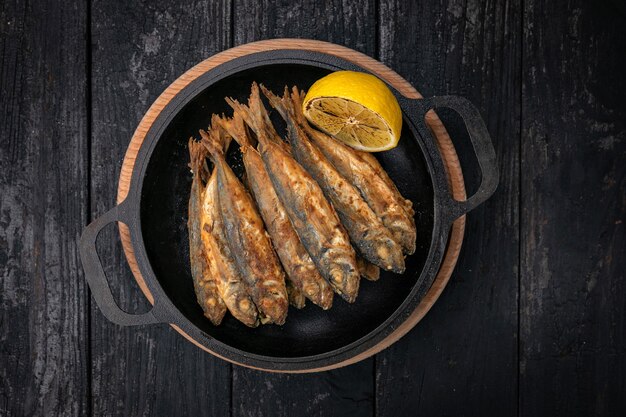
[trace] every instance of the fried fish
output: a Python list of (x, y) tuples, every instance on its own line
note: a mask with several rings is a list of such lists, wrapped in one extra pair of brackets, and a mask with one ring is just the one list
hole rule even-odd
[(362, 197), (358, 189), (351, 184), (333, 165), (310, 139), (297, 118), (294, 102), (299, 103), (298, 91), (294, 89), (293, 98), (285, 87), (284, 97), (280, 98), (266, 89), (263, 90), (272, 105), (281, 115), (287, 123), (292, 152), (297, 161), (308, 171), (321, 187), (325, 195), (333, 205), (352, 242), (361, 255), (370, 262), (384, 269), (399, 273), (403, 273), (405, 268), (402, 248), (393, 238), (391, 233)]
[(404, 199), (396, 187), (373, 155), (358, 151), (348, 146), (326, 134), (313, 128), (305, 118), (301, 111), (303, 95), (294, 87), (293, 96), (297, 119), (312, 141), (344, 177), (359, 190), (364, 199), (386, 227), (390, 230), (395, 240), (402, 245), (405, 253), (410, 254), (414, 253), (416, 242), (416, 228), (412, 203), (408, 200)]
[(327, 281), (323, 279), (300, 240), (291, 223), (284, 207), (277, 194), (266, 170), (261, 156), (252, 144), (242, 117), (239, 112), (235, 112), (233, 119), (229, 120), (224, 118), (216, 119), (239, 144), (246, 173), (248, 187), (255, 199), (270, 237), (288, 278), (294, 288), (289, 292), (293, 302), (297, 307), (300, 303), (299, 292), (314, 303), (326, 310), (332, 306), (333, 292)]
[(277, 195), (284, 206), (293, 227), (322, 276), (326, 278), (336, 292), (349, 302), (354, 302), (358, 293), (360, 279), (356, 261), (356, 255), (351, 245), (347, 234), (331, 204), (326, 199), (319, 185), (282, 145), (278, 144), (275, 139), (268, 134), (267, 120), (263, 115), (264, 110), (258, 90), (258, 86), (253, 85), (253, 96), (256, 88), (256, 97), (252, 97), (250, 102), (251, 108), (232, 100), (227, 100), (234, 110), (246, 115), (245, 120), (256, 134), (259, 141), (258, 149)]
[(226, 162), (224, 153), (220, 145), (224, 131), (212, 122), (213, 127), (209, 132), (201, 131), (202, 143), (208, 150), (217, 172), (217, 201), (221, 214), (224, 229), (233, 258), (244, 280), (248, 286), (248, 290), (261, 315), (261, 322), (266, 323), (284, 324), (287, 314), (288, 300), (283, 271), (253, 200)]
[(193, 172), (193, 176), (188, 209), (188, 222), (191, 272), (196, 296), (205, 316), (215, 325), (220, 324), (227, 310), (226, 306), (219, 293), (215, 277), (217, 272), (212, 269), (203, 249), (201, 234), (201, 210), (203, 187), (201, 176), (204, 169), (204, 161), (207, 153), (200, 144), (190, 138), (189, 143), (190, 165)]

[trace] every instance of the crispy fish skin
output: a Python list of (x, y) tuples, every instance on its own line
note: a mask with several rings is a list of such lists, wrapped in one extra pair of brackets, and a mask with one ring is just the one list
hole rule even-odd
[[(285, 282), (286, 286), (289, 304), (293, 306), (298, 309), (304, 308), (306, 304), (306, 298), (303, 292), (299, 289), (295, 287), (291, 279), (287, 279)], [(247, 179), (248, 178), (247, 174), (244, 174), (243, 183), (249, 189), (251, 188)], [(276, 245), (274, 245), (275, 249), (276, 251)]]
[[(294, 229), (322, 276), (327, 279), (335, 291), (348, 302), (354, 302), (358, 293), (360, 279), (354, 250), (350, 244), (348, 236), (333, 208), (324, 196), (320, 187), (301, 165), (280, 145), (268, 137), (266, 128), (262, 126), (265, 122), (258, 108), (251, 109), (231, 100), (237, 111), (247, 112), (248, 119), (259, 140), (259, 151), (277, 195), (284, 206)], [(262, 106), (257, 86), (256, 95), (256, 106)]]
[[(247, 176), (247, 183), (256, 201), (261, 215), (287, 276), (293, 287), (290, 293), (290, 299), (294, 297), (299, 298), (301, 293), (317, 305), (326, 310), (332, 306), (333, 292), (327, 281), (323, 279), (292, 226), (284, 207), (275, 191), (262, 159), (257, 150), (252, 146), (243, 121), (240, 114), (236, 112), (233, 120), (220, 119), (220, 123), (239, 144)], [(299, 300), (295, 302), (296, 307), (301, 304)]]
[(300, 124), (306, 131), (313, 142), (344, 177), (359, 190), (364, 199), (383, 223), (391, 232), (395, 240), (402, 245), (405, 253), (410, 254), (414, 253), (416, 242), (416, 228), (412, 203), (408, 200), (404, 199), (376, 159), (371, 155), (363, 157), (363, 152), (357, 151), (326, 134), (315, 129), (308, 123), (301, 111), (302, 96), (294, 86), (294, 104)]
[(298, 309), (304, 308), (306, 304), (306, 298), (303, 292), (294, 286), (293, 282), (287, 279), (286, 285), (288, 296), (290, 306), (291, 305)]
[(277, 109), (287, 123), (292, 152), (297, 161), (308, 171), (321, 187), (324, 193), (333, 205), (351, 240), (362, 256), (372, 263), (384, 269), (399, 273), (403, 273), (405, 269), (404, 259), (401, 246), (394, 240), (390, 232), (362, 197), (359, 191), (342, 176), (324, 155), (311, 141), (296, 119), (295, 111), (292, 99), (287, 90), (282, 99), (268, 91), (263, 90), (273, 107)]
[(189, 150), (193, 175), (188, 211), (188, 222), (191, 270), (196, 297), (206, 317), (215, 325), (219, 325), (222, 321), (227, 309), (225, 304), (220, 295), (215, 277), (216, 274), (205, 256), (201, 236), (201, 203), (203, 187), (200, 175), (206, 153), (200, 144), (190, 139), (189, 144)]
[(357, 257), (357, 262), (359, 270), (360, 276), (370, 281), (377, 281), (380, 277), (380, 268), (364, 259), (364, 257)]
[(205, 251), (206, 257), (215, 273), (218, 290), (228, 309), (235, 318), (249, 327), (257, 327), (259, 323), (258, 311), (238, 270), (227, 243), (227, 239), (224, 233), (222, 220), (217, 201), (217, 172), (214, 170), (206, 186), (202, 206), (202, 229), (201, 236)]
[[(388, 186), (391, 193), (395, 196), (396, 200), (402, 204), (408, 214), (412, 217), (415, 213), (413, 209), (413, 205), (411, 201), (403, 197), (397, 188), (395, 184), (391, 179), (378, 160), (372, 153), (355, 149), (353, 149), (354, 153), (364, 161), (370, 165), (374, 173)], [(330, 139), (337, 140), (331, 137)], [(312, 129), (314, 128), (309, 125)]]
[(260, 321), (267, 323), (284, 324), (287, 315), (288, 301), (284, 273), (263, 224), (261, 217), (257, 211), (254, 201), (227, 164), (224, 154), (219, 145), (222, 130), (214, 127), (209, 133), (202, 131), (203, 143), (207, 148), (214, 163), (217, 174), (218, 202), (221, 213), (226, 237), (234, 259), (237, 266), (248, 286), (249, 293), (262, 316)]

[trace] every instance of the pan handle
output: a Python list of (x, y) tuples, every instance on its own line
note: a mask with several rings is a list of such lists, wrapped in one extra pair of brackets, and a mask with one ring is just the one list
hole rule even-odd
[(488, 199), (496, 190), (499, 180), (496, 156), (494, 148), (488, 131), (478, 109), (466, 98), (458, 96), (436, 96), (412, 101), (420, 108), (416, 113), (418, 116), (417, 125), (432, 135), (431, 131), (425, 125), (424, 117), (429, 110), (439, 108), (449, 108), (457, 112), (463, 118), (474, 152), (479, 164), (481, 175), (481, 182), (477, 191), (464, 201), (455, 200), (450, 193), (449, 198), (449, 210), (453, 220), (469, 212)]
[(99, 233), (106, 225), (115, 221), (122, 221), (122, 215), (124, 211), (124, 201), (88, 225), (81, 235), (79, 248), (86, 279), (94, 299), (102, 312), (107, 319), (119, 325), (126, 326), (153, 324), (163, 322), (159, 318), (159, 305), (157, 300), (150, 311), (140, 314), (131, 314), (121, 309), (114, 299), (99, 256), (97, 252), (96, 243)]

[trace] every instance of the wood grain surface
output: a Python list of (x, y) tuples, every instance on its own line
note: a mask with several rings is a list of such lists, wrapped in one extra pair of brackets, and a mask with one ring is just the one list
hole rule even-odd
[[(625, 414), (626, 339), (624, 284), (626, 165), (625, 130), (626, 11), (621, 1), (566, 2), (443, 0), (435, 2), (370, 1), (184, 2), (59, 1), (43, 0), (36, 3), (10, 1), (0, 4), (0, 402), (0, 416), (135, 415), (379, 415), (616, 416)], [(467, 238), (455, 274), (435, 307), (416, 328), (375, 360), (315, 375), (275, 375), (239, 368), (212, 358), (165, 326), (126, 330), (108, 323), (91, 303), (75, 248), (82, 227), (114, 204), (119, 170), (130, 135), (152, 101), (183, 71), (208, 56), (245, 41), (279, 36), (309, 37), (341, 43), (378, 58), (415, 84), (423, 94), (461, 94), (478, 104), (496, 144), (502, 179), (497, 195), (468, 217)], [(100, 249), (118, 300), (130, 311), (148, 306), (135, 288), (112, 225), (100, 239)], [(473, 166), (460, 152), (464, 168)], [(456, 139), (454, 116), (448, 115)]]
[[(47, 2), (44, 8), (21, 2), (3, 3), (0, 7), (0, 408), (0, 416), (81, 416), (90, 413), (89, 345), (87, 292), (76, 242), (88, 220), (88, 117), (85, 32), (87, 23), (85, 3), (67, 0)], [(53, 32), (57, 38), (54, 42), (50, 37)]]
[[(593, 5), (584, 1), (568, 1), (557, 8), (555, 4), (531, 0), (524, 3), (524, 44), (522, 120), (523, 124), (522, 163), (522, 216), (520, 316), (520, 407), (522, 416), (582, 415), (587, 416), (618, 416), (626, 413), (626, 236), (626, 106), (624, 101), (626, 58), (626, 13), (609, 2)], [(567, 14), (558, 13), (562, 7), (568, 10)]]

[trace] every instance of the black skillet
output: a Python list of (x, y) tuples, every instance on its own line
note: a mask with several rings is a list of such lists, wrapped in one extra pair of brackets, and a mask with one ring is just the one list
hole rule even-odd
[[(187, 139), (206, 127), (212, 113), (232, 113), (223, 98), (227, 95), (245, 101), (249, 95), (251, 82), (256, 80), (276, 92), (281, 92), (286, 83), (307, 90), (313, 82), (332, 71), (341, 70), (367, 71), (344, 59), (318, 52), (298, 50), (275, 50), (246, 55), (224, 63), (197, 78), (175, 96), (152, 124), (135, 162), (128, 196), (124, 201), (87, 226), (80, 240), (80, 252), (90, 289), (103, 314), (111, 321), (121, 325), (167, 323), (176, 325), (198, 343), (218, 356), (243, 365), (273, 371), (301, 371), (328, 367), (350, 359), (381, 342), (404, 322), (418, 305), (431, 285), (439, 269), (452, 222), (484, 201), (494, 193), (498, 180), (495, 153), (483, 120), (475, 107), (464, 98), (452, 96), (435, 97), (417, 100), (407, 99), (392, 88), (401, 106), (404, 116), (402, 134), (398, 148), (376, 155), (403, 195), (414, 202), (418, 232), (416, 253), (407, 258), (406, 274), (382, 273), (378, 282), (362, 281), (357, 301), (351, 305), (336, 297), (332, 310), (324, 311), (310, 303), (302, 310), (290, 309), (286, 325), (266, 325), (252, 330), (228, 315), (220, 326), (215, 327), (204, 317), (195, 297), (190, 273), (187, 227), (187, 208), (191, 178), (188, 167)], [(103, 227), (116, 220), (128, 226), (138, 266), (154, 299), (153, 308), (147, 313), (135, 315), (122, 311), (114, 300), (96, 250), (96, 238)], [(441, 157), (423, 117), (428, 109), (450, 107), (463, 117), (481, 170), (481, 181), (478, 191), (464, 202), (452, 199)], [(232, 145), (229, 155), (231, 164), (239, 175), (242, 171), (238, 150)], [(273, 115), (278, 130), (285, 130), (282, 121)]]

